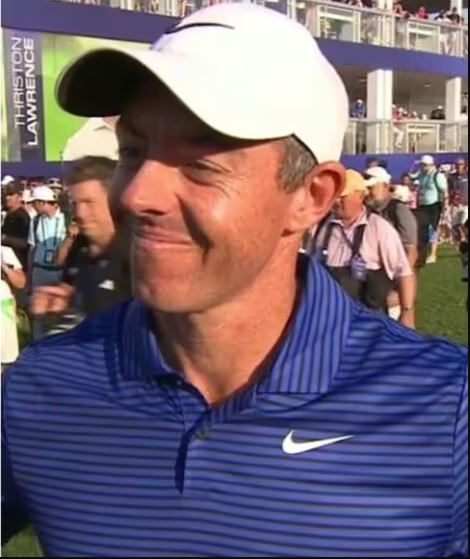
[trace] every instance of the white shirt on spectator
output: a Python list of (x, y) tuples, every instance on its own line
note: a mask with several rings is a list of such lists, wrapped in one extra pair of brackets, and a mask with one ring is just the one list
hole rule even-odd
[(72, 161), (87, 156), (101, 156), (114, 160), (118, 160), (118, 144), (114, 128), (101, 117), (94, 117), (88, 119), (86, 123), (72, 136), (68, 139), (64, 148), (62, 156), (62, 161)]

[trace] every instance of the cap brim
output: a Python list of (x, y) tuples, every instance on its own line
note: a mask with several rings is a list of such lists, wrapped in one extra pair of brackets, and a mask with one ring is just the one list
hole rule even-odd
[(224, 72), (222, 76), (214, 66), (195, 57), (182, 56), (171, 52), (164, 53), (154, 50), (108, 48), (95, 50), (81, 56), (65, 69), (58, 81), (56, 93), (58, 103), (67, 112), (80, 116), (90, 117), (120, 115), (141, 84), (150, 77), (160, 81), (196, 116), (214, 130), (231, 137), (249, 140), (261, 140), (285, 137), (294, 133), (288, 120), (265, 109), (266, 115), (253, 100), (253, 90), (240, 82), (234, 72)]
[(372, 178), (365, 180), (365, 186), (366, 188), (370, 188), (385, 181), (383, 181), (377, 178)]

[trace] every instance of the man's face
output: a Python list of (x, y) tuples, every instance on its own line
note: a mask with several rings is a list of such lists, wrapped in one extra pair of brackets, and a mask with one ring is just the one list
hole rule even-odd
[(382, 202), (388, 198), (390, 194), (390, 189), (388, 184), (384, 183), (380, 183), (373, 186), (368, 189), (368, 200), (373, 203), (378, 204)]
[(16, 209), (20, 207), (22, 203), (21, 196), (20, 194), (15, 193), (13, 194), (6, 194), (5, 197), (5, 206), (7, 210), (12, 210)]
[(460, 174), (465, 174), (467, 171), (467, 164), (465, 160), (458, 160), (456, 163), (457, 172)]
[(201, 312), (226, 303), (251, 288), (258, 278), (274, 275), (296, 256), (302, 233), (291, 234), (287, 226), (295, 193), (288, 193), (282, 189), (277, 178), (280, 161), (283, 154), (280, 142), (249, 143), (228, 139), (215, 133), (193, 116), (176, 98), (163, 88), (154, 85), (145, 87), (123, 113), (117, 127), (121, 154), (115, 182), (115, 194), (120, 194), (121, 205), (133, 217), (132, 248), (134, 285), (138, 296), (154, 309), (169, 312)]
[(364, 208), (364, 194), (360, 192), (354, 192), (346, 196), (339, 198), (335, 206), (335, 213), (338, 218), (346, 222), (356, 218)]
[(70, 194), (74, 209), (74, 215), (80, 230), (91, 241), (99, 239), (103, 234), (114, 230), (113, 222), (109, 208), (107, 189), (99, 180), (87, 180), (82, 182), (75, 184), (70, 187)]
[(36, 212), (40, 215), (42, 215), (46, 213), (46, 204), (44, 201), (36, 200), (32, 202), (32, 205)]
[(422, 163), (421, 166), (422, 172), (426, 174), (428, 174), (432, 172), (434, 168), (434, 166), (435, 165)]

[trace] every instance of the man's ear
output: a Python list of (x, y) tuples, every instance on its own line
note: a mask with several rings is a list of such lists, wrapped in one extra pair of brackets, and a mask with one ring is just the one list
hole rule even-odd
[(330, 212), (335, 200), (339, 197), (345, 186), (346, 175), (346, 171), (342, 164), (335, 162), (326, 162), (316, 166), (305, 180), (303, 185), (299, 186), (292, 194), (291, 205), (291, 210), (286, 229), (291, 233), (302, 232), (313, 227), (317, 224)]

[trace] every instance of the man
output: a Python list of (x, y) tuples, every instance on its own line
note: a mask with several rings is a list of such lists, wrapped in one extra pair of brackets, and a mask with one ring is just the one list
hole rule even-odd
[(47, 186), (52, 190), (56, 198), (59, 207), (62, 212), (67, 215), (71, 213), (70, 202), (69, 197), (67, 191), (64, 190), (64, 187), (61, 179), (54, 177), (47, 180)]
[(388, 313), (388, 298), (396, 280), (401, 308), (399, 319), (401, 323), (414, 328), (414, 308), (415, 286), (414, 276), (399, 237), (392, 225), (378, 215), (369, 213), (365, 205), (365, 198), (367, 194), (366, 182), (358, 172), (348, 169), (345, 188), (336, 206), (333, 218), (319, 228), (314, 237), (314, 252), (321, 255), (324, 263), (334, 278), (352, 298), (360, 301), (368, 307)]
[[(438, 228), (441, 214), (446, 211), (449, 203), (448, 192), (448, 184), (445, 175), (437, 170), (433, 156), (426, 155), (421, 158), (421, 167), (420, 171), (411, 177), (418, 182), (418, 209), (416, 214), (418, 225), (418, 267), (422, 267), (425, 263), (432, 264), (437, 261), (438, 245)], [(428, 243), (430, 246), (430, 252), (428, 257)]]
[(2, 230), (2, 245), (11, 247), (20, 261), (23, 268), (26, 268), (28, 251), (28, 236), (30, 224), (30, 217), (23, 206), (22, 199), (22, 186), (18, 181), (12, 180), (4, 189), (6, 213), (3, 223)]
[[(417, 221), (407, 202), (401, 201), (397, 192), (392, 192), (391, 183), (391, 175), (384, 169), (380, 167), (374, 167), (365, 170), (366, 186), (368, 189), (368, 195), (367, 204), (372, 210), (390, 223), (398, 233), (405, 250), (411, 270), (415, 267), (417, 259), (417, 248), (418, 242)], [(387, 302), (389, 313), (392, 318), (398, 319), (401, 312), (398, 293), (395, 289), (388, 294)], [(398, 185), (396, 189), (407, 189), (402, 185)]]
[[(30, 189), (24, 189), (22, 195), (22, 203), (24, 208), (26, 212), (29, 216), (31, 221), (32, 220), (36, 217), (37, 213), (33, 206), (33, 202), (32, 193)], [(28, 228), (28, 233), (29, 231), (29, 226)]]
[(366, 118), (366, 109), (364, 101), (362, 99), (358, 99), (353, 105), (351, 111), (351, 117), (354, 118), (358, 119), (362, 119)]
[[(57, 266), (55, 261), (57, 250), (65, 238), (67, 226), (65, 216), (60, 210), (53, 192), (48, 186), (40, 186), (33, 189), (33, 205), (38, 215), (31, 223), (28, 240), (30, 248), (29, 256), (30, 284), (32, 294), (39, 287), (47, 285), (56, 285), (60, 282), (61, 274), (61, 268)], [(48, 317), (33, 319), (33, 339), (37, 340), (46, 335), (55, 320)]]
[(87, 156), (101, 156), (116, 160), (118, 157), (118, 148), (115, 129), (118, 117), (110, 116), (108, 117), (97, 117), (91, 118), (72, 136), (67, 141), (63, 151), (62, 158), (63, 161), (72, 161)]
[(467, 352), (444, 341), (424, 339), (351, 301), (321, 267), (297, 253), (304, 233), (328, 213), (344, 185), (345, 171), (338, 161), (349, 114), (345, 88), (306, 28), (275, 11), (243, 3), (218, 5), (193, 14), (168, 31), (148, 52), (103, 50), (85, 55), (64, 74), (57, 93), (61, 107), (80, 114), (122, 114), (118, 127), (120, 155), (114, 193), (133, 218), (132, 262), (136, 299), (86, 322), (70, 333), (46, 340), (27, 350), (7, 375), (4, 397), (6, 518), (1, 530), (5, 538), (23, 524), (28, 509), (47, 556), (119, 556), (318, 557), (443, 556), (465, 554), (465, 415), (461, 419)]
[(364, 174), (368, 191), (367, 204), (376, 213), (388, 221), (397, 231), (399, 235), (406, 252), (411, 268), (415, 267), (417, 256), (418, 233), (416, 219), (412, 212), (407, 204), (394, 198), (391, 186), (391, 175), (384, 169), (380, 167), (373, 167), (366, 170)]
[(432, 110), (431, 115), (431, 120), (445, 120), (446, 116), (445, 115), (444, 107), (440, 104), (437, 108)]
[[(130, 276), (127, 252), (118, 244), (108, 202), (108, 194), (116, 166), (112, 160), (100, 157), (86, 157), (74, 162), (68, 171), (66, 181), (74, 208), (74, 217), (76, 224), (69, 227), (69, 234), (56, 253), (56, 264), (64, 267), (62, 281), (59, 285), (45, 286), (35, 290), (31, 305), (32, 315), (41, 316), (51, 313), (62, 314), (69, 310), (74, 297), (75, 309), (80, 312), (79, 316), (88, 315), (111, 308), (117, 304), (131, 297)], [(78, 321), (76, 314), (66, 320), (68, 328)]]
[(468, 167), (465, 159), (459, 158), (456, 163), (456, 170), (449, 177), (449, 191), (451, 207), (451, 211), (452, 225), (458, 241), (464, 238), (464, 225), (468, 219)]

